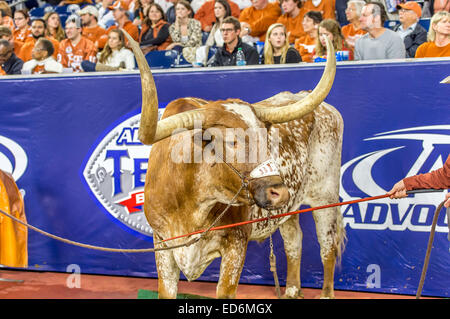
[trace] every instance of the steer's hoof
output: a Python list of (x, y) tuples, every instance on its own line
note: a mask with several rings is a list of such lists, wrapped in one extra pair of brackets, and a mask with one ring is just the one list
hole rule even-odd
[(288, 287), (290, 288), (286, 288), (286, 290), (284, 294), (283, 294), (281, 298), (284, 299), (295, 299), (299, 298), (303, 300), (304, 296), (301, 290), (295, 287)]

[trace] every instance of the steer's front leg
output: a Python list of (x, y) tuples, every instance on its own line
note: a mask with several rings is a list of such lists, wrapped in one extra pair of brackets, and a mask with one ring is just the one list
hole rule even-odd
[(287, 221), (280, 225), (279, 229), (283, 239), (286, 257), (287, 257), (287, 268), (286, 289), (283, 298), (295, 298), (299, 297), (303, 298), (303, 295), (301, 291), (300, 270), (302, 247), (302, 232), (299, 223), (298, 215), (290, 217)]
[[(155, 252), (155, 257), (158, 275), (158, 299), (176, 299), (177, 295), (178, 285), (180, 270), (175, 261), (172, 250), (164, 250)], [(158, 242), (162, 239), (155, 234), (153, 234), (154, 242)], [(157, 245), (154, 247), (164, 247), (161, 245)]]
[(222, 257), (220, 271), (220, 276), (217, 288), (216, 295), (218, 299), (226, 299), (235, 298), (238, 285), (242, 270), (245, 260), (248, 243), (248, 236), (244, 230), (237, 228), (232, 230), (232, 235), (227, 237), (221, 252)]

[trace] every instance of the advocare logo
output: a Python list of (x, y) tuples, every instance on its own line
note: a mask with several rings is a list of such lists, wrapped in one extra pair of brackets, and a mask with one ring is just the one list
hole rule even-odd
[[(369, 142), (371, 151), (367, 153), (356, 157), (345, 163), (341, 168), (341, 176), (340, 195), (343, 201), (348, 201), (364, 197), (382, 195), (389, 191), (396, 182), (405, 177), (429, 172), (442, 167), (450, 151), (450, 125), (435, 125), (433, 126), (413, 127), (378, 134), (363, 140)], [(435, 209), (444, 198), (444, 193), (427, 193), (411, 195), (405, 199), (392, 200), (388, 198), (367, 202), (343, 206), (342, 211), (344, 218), (344, 223), (354, 229), (380, 230), (389, 229), (395, 231), (401, 231), (405, 230), (429, 232)], [(441, 212), (436, 229), (439, 232), (448, 232), (445, 214)]]
[(11, 139), (0, 135), (0, 168), (4, 171), (10, 173), (16, 182), (22, 176), (26, 169), (28, 164), (28, 158), (26, 153), (22, 147), (17, 143)]
[[(106, 134), (89, 157), (83, 171), (83, 175), (90, 189), (98, 200), (111, 215), (128, 227), (148, 236), (152, 235), (152, 230), (146, 219), (143, 211), (145, 178), (151, 146), (143, 145), (138, 139), (138, 131), (140, 120), (140, 113), (129, 118), (116, 126)], [(159, 108), (159, 118), (165, 109)]]

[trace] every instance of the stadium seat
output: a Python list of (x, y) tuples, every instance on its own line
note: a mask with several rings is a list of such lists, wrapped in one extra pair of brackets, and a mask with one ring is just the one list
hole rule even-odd
[[(192, 67), (192, 64), (185, 59), (183, 55), (184, 54), (178, 54), (178, 52), (173, 50), (171, 51), (174, 51), (177, 56), (176, 56), (174, 64), (171, 66), (174, 68), (183, 68)], [(171, 54), (174, 55), (174, 53)]]
[(432, 19), (428, 18), (426, 19), (421, 19), (419, 20), (419, 24), (421, 24), (428, 32), (430, 25), (430, 20)]
[(36, 7), (32, 9), (29, 12), (30, 17), (35, 18), (39, 18), (43, 17), (45, 13), (44, 8), (45, 7)]
[(69, 14), (59, 14), (60, 19), (62, 27), (64, 28), (65, 24), (66, 21), (69, 16)]
[(151, 51), (146, 54), (145, 57), (148, 63), (152, 69), (159, 69), (170, 68), (175, 62), (175, 60), (177, 56), (177, 52), (172, 50), (168, 50), (170, 51)]

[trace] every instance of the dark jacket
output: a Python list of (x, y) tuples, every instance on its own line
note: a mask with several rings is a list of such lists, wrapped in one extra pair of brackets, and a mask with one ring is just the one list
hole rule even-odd
[(167, 9), (166, 13), (167, 21), (169, 24), (173, 24), (174, 23), (176, 19), (175, 10), (175, 5), (174, 5)]
[(236, 57), (238, 49), (241, 48), (244, 53), (247, 65), (252, 65), (259, 64), (259, 56), (256, 49), (252, 46), (245, 43), (239, 38), (238, 44), (237, 44), (232, 53), (230, 53), (226, 50), (225, 46), (218, 48), (211, 62), (208, 66), (236, 66)]
[[(427, 32), (425, 28), (423, 27), (418, 23), (417, 22), (415, 29), (408, 35), (404, 38), (404, 42), (406, 54), (406, 58), (414, 58), (417, 48), (422, 44), (427, 41)], [(396, 31), (400, 28), (400, 24), (394, 27), (394, 31)]]
[(24, 63), (24, 62), (13, 53), (12, 53), (11, 57), (2, 65), (2, 69), (4, 70), (7, 75), (14, 75), (21, 74), (22, 67)]
[(158, 50), (164, 50), (169, 45), (171, 41), (169, 31), (169, 23), (161, 19), (154, 27), (148, 26), (144, 24), (141, 29), (140, 38), (140, 47), (153, 45), (158, 47)]

